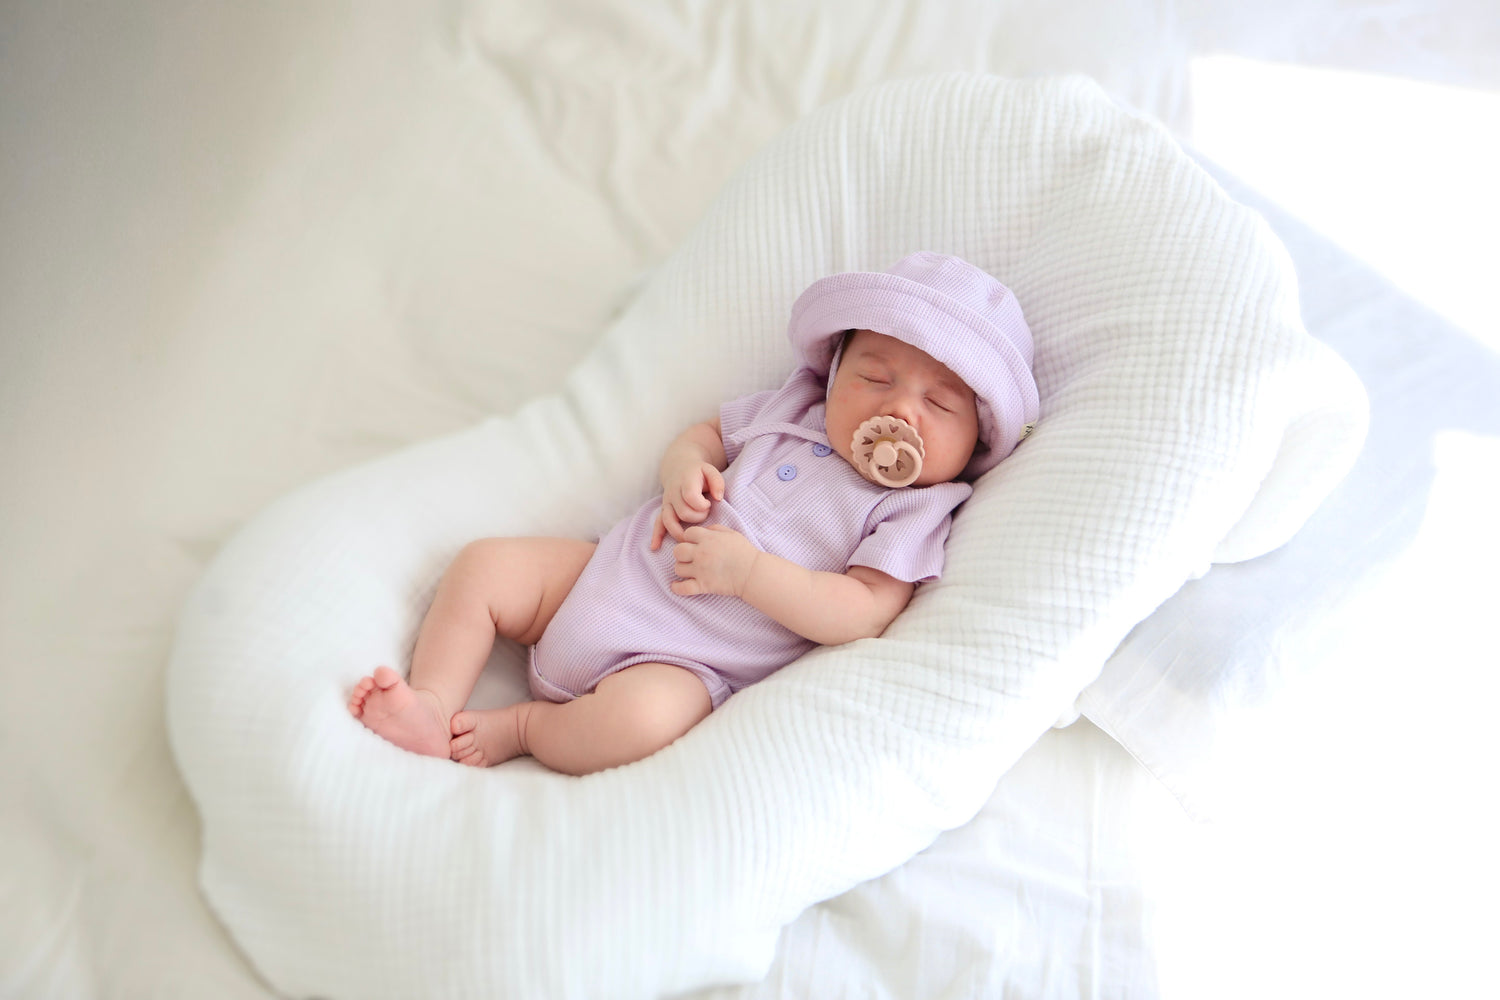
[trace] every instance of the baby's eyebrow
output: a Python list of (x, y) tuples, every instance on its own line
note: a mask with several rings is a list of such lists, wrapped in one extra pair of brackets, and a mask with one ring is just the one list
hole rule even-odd
[(853, 360), (858, 361), (864, 361), (868, 360), (882, 363), (888, 366), (892, 366), (893, 364), (889, 357), (877, 348), (862, 346), (853, 353)]
[(935, 382), (939, 387), (955, 393), (961, 396), (967, 392), (971, 391), (967, 383), (957, 376), (944, 372), (936, 377)]
[(935, 371), (932, 376), (932, 383), (934, 387), (943, 390), (962, 396), (966, 393), (971, 391), (967, 383), (945, 366)]

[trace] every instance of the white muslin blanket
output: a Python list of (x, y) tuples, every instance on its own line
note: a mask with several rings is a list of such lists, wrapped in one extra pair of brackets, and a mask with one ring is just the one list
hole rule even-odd
[[(274, 988), (299, 997), (650, 997), (763, 975), (782, 927), (806, 907), (892, 869), (977, 812), (1004, 771), (1068, 708), (1130, 628), (1213, 560), (1247, 558), (1283, 543), (1350, 466), (1364, 434), (1365, 395), (1348, 368), (1302, 330), (1290, 262), (1259, 217), (1229, 200), (1159, 127), (1116, 106), (1090, 82), (949, 75), (884, 85), (821, 110), (772, 143), (732, 181), (685, 244), (650, 276), (561, 394), (463, 432), (318, 482), (270, 507), (228, 543), (190, 598), (181, 620), (167, 687), (171, 743), (203, 819), (202, 891), (241, 947)], [(727, 397), (778, 385), (793, 364), (784, 334), (790, 303), (811, 280), (841, 270), (880, 270), (917, 248), (962, 255), (1013, 288), (1034, 331), (1042, 416), (1034, 435), (982, 481), (955, 519), (942, 581), (923, 586), (883, 638), (817, 650), (732, 699), (675, 745), (634, 765), (579, 779), (550, 774), (529, 760), (482, 771), (402, 752), (365, 730), (343, 707), (355, 680), (382, 662), (405, 669), (418, 624), (445, 564), (467, 540), (491, 534), (596, 534), (650, 495), (664, 444)], [(519, 694), (519, 650), (501, 647), (494, 665)]]

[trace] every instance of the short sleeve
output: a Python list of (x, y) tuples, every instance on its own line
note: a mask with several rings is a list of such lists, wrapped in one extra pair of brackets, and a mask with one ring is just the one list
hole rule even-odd
[(849, 560), (849, 566), (868, 566), (903, 581), (914, 583), (936, 580), (941, 576), (944, 563), (944, 545), (951, 526), (953, 510), (971, 495), (973, 487), (963, 483), (943, 483), (923, 488), (894, 490), (878, 503), (870, 515), (869, 531)]
[(733, 462), (742, 448), (742, 443), (732, 440), (737, 433), (750, 426), (779, 392), (773, 389), (759, 392), (730, 401), (721, 405), (719, 414), (721, 438), (724, 444), (727, 460)]

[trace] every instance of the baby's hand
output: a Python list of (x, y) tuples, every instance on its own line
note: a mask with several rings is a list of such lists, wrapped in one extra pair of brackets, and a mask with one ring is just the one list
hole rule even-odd
[(680, 579), (671, 584), (672, 591), (679, 595), (716, 594), (741, 597), (754, 566), (759, 550), (742, 534), (722, 525), (706, 526), (695, 526), (684, 530), (684, 540), (675, 546), (676, 571)]
[(685, 467), (674, 475), (665, 485), (661, 508), (654, 522), (650, 547), (651, 551), (657, 551), (668, 534), (679, 543), (685, 539), (686, 526), (699, 524), (708, 516), (712, 502), (722, 500), (725, 492), (725, 482), (719, 469), (709, 462), (699, 462)]

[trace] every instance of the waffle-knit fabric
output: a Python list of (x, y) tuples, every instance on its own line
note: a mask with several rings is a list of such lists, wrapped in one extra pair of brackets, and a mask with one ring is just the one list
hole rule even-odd
[[(271, 506), (226, 545), (186, 603), (169, 669), (167, 717), (175, 757), (202, 816), (202, 891), (241, 949), (281, 994), (328, 997), (655, 997), (764, 976), (782, 928), (808, 906), (892, 869), (980, 810), (1001, 775), (1071, 704), (1130, 628), (1214, 559), (1227, 535), (1239, 557), (1283, 542), (1338, 480), (1359, 450), (1367, 409), (1351, 370), (1301, 328), (1292, 266), (1261, 218), (1230, 200), (1160, 127), (1119, 108), (1091, 82), (947, 75), (880, 86), (817, 112), (766, 148), (730, 183), (683, 246), (659, 267), (561, 392), (505, 417), (320, 481)], [(577, 780), (522, 762), (481, 771), (403, 752), (366, 730), (344, 708), (351, 686), (376, 663), (404, 664), (441, 571), (465, 543), (482, 535), (597, 534), (650, 496), (662, 448), (724, 400), (780, 385), (790, 369), (783, 329), (793, 299), (817, 277), (882, 267), (918, 247), (955, 254), (1004, 279), (1027, 309), (1043, 412), (1035, 435), (980, 481), (952, 523), (942, 580), (924, 586), (882, 638), (817, 649), (738, 694), (672, 746), (639, 763)]]

